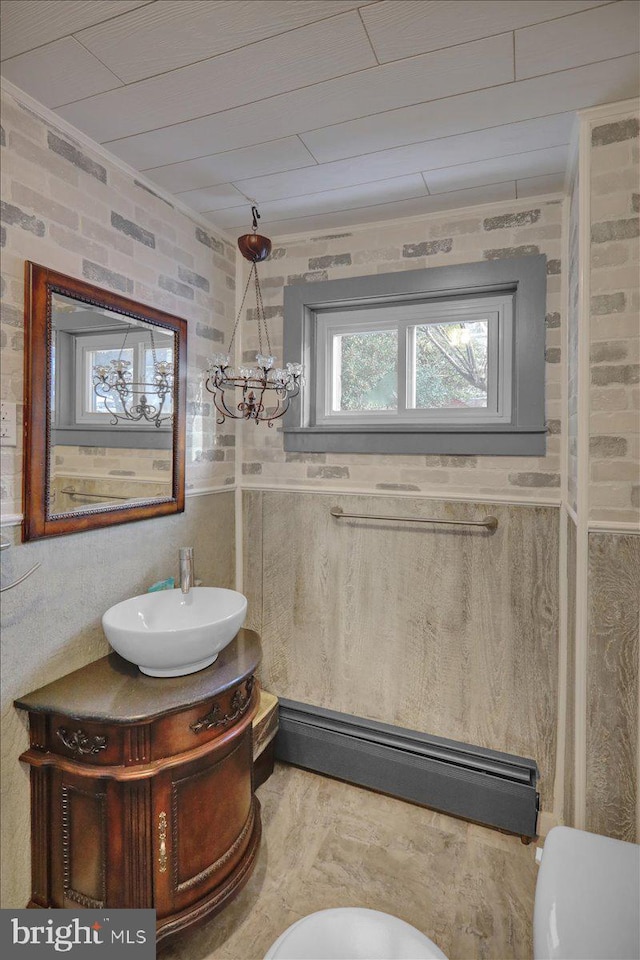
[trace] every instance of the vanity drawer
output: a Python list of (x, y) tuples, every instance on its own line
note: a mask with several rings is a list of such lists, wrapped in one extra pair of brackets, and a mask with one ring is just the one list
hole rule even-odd
[(259, 695), (258, 685), (252, 676), (227, 691), (197, 705), (144, 724), (106, 724), (75, 718), (62, 714), (53, 714), (47, 718), (34, 714), (30, 715), (31, 745), (35, 749), (64, 757), (86, 765), (103, 766), (115, 765), (134, 766), (177, 755), (218, 738), (234, 727), (257, 702)]
[[(60, 714), (52, 714), (48, 719), (47, 730), (44, 747), (48, 752), (72, 759), (77, 762), (92, 765), (115, 765), (123, 763), (123, 748), (125, 731), (117, 726), (78, 719)], [(34, 744), (32, 736), (32, 745), (42, 749), (42, 744)]]
[(153, 760), (182, 753), (220, 737), (235, 726), (256, 705), (259, 695), (259, 690), (255, 678), (251, 676), (229, 690), (184, 711), (163, 717), (153, 723), (151, 729), (150, 759)]

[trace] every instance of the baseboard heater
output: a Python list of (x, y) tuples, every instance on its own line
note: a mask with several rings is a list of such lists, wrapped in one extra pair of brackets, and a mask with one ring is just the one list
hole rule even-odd
[(275, 742), (276, 759), (444, 812), (519, 835), (524, 839), (535, 838), (538, 809), (538, 768), (533, 760), (417, 732), (285, 699), (279, 699), (279, 730)]

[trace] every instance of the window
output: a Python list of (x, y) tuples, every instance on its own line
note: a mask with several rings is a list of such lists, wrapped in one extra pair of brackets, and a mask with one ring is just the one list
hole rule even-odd
[(285, 356), (305, 363), (305, 387), (284, 418), (285, 450), (310, 452), (413, 453), (544, 455), (545, 443), (544, 410), (544, 365), (546, 257), (535, 256), (292, 286), (285, 289)]
[[(108, 402), (94, 390), (94, 366), (99, 365), (109, 367), (112, 360), (123, 360), (129, 362), (133, 382), (153, 384), (155, 379), (154, 366), (154, 350), (158, 361), (172, 361), (172, 346), (163, 346), (161, 342), (167, 338), (157, 333), (153, 349), (146, 331), (129, 331), (124, 345), (121, 333), (108, 333), (92, 336), (76, 336), (76, 423), (109, 423), (111, 418), (109, 406), (117, 413), (123, 408), (117, 396), (110, 396)], [(172, 413), (172, 398), (170, 393), (163, 402), (163, 415)], [(158, 400), (151, 387), (146, 393), (151, 404)]]
[(484, 298), (455, 299), (349, 310), (329, 310), (318, 313), (315, 357), (316, 421), (317, 425), (412, 424), (416, 425), (508, 422), (511, 410), (510, 379), (512, 330), (512, 296)]
[[(74, 330), (74, 314), (56, 316), (55, 335), (52, 339), (52, 356), (50, 370), (50, 401), (53, 414), (52, 435), (54, 444), (72, 446), (95, 446), (98, 436), (102, 446), (113, 448), (146, 449), (172, 449), (173, 428), (169, 422), (158, 427), (150, 423), (121, 421), (114, 426), (109, 409), (118, 412), (122, 405), (114, 392), (107, 401), (94, 390), (94, 366), (99, 365), (109, 368), (112, 360), (124, 360), (131, 364), (129, 370), (133, 381), (151, 385), (146, 394), (151, 405), (158, 396), (154, 392), (154, 350), (157, 361), (173, 362), (174, 336), (161, 329), (155, 329), (152, 344), (148, 328), (136, 328), (130, 325), (125, 335), (110, 322), (108, 329), (96, 331), (97, 323), (92, 321), (90, 332)], [(163, 413), (173, 414), (172, 397), (169, 393), (163, 403)], [(76, 325), (86, 327), (93, 318), (82, 315)], [(105, 327), (105, 320), (102, 316), (98, 321)]]

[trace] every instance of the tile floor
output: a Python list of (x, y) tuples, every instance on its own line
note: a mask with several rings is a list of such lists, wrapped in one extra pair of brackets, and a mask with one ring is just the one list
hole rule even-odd
[(242, 892), (226, 910), (200, 929), (158, 949), (158, 960), (261, 960), (271, 943), (294, 921), (314, 911), (336, 906), (362, 906), (389, 912), (409, 922), (434, 940), (451, 960), (528, 960), (531, 956), (531, 928), (536, 871), (534, 845), (524, 846), (519, 839), (287, 765), (277, 765), (273, 776), (257, 791), (262, 807), (263, 839), (254, 874)]

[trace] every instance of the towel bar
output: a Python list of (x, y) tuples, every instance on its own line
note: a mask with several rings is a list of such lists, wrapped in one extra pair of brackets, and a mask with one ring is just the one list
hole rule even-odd
[(348, 518), (381, 521), (423, 523), (468, 526), (481, 526), (492, 532), (496, 530), (498, 526), (498, 521), (496, 517), (492, 516), (487, 516), (480, 520), (459, 520), (432, 518), (417, 517), (413, 516), (397, 516), (362, 514), (344, 512), (341, 507), (332, 507), (330, 511), (331, 515), (337, 519), (344, 519)]
[(72, 498), (79, 497), (107, 500), (109, 499), (122, 501), (131, 499), (130, 497), (105, 494), (90, 493), (76, 490), (72, 487), (65, 487), (60, 490), (61, 493), (67, 495)]

